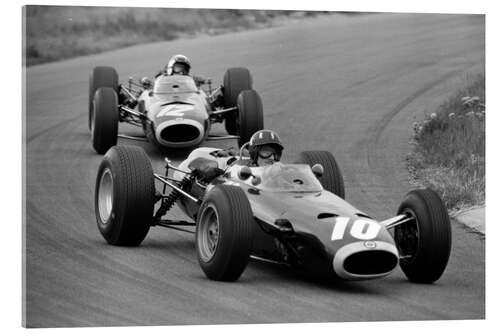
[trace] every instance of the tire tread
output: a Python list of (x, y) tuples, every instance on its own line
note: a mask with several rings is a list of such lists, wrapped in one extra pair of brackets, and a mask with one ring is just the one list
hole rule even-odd
[(419, 249), (413, 261), (409, 262), (401, 262), (401, 267), (406, 276), (412, 281), (420, 283), (431, 283), (439, 279), (443, 273), (447, 265), (450, 256), (452, 239), (451, 234), (451, 226), (449, 216), (444, 204), (437, 193), (429, 189), (417, 189), (409, 192), (398, 210), (398, 214), (402, 212), (406, 207), (415, 210), (424, 210), (415, 213), (420, 214), (419, 224), (419, 231), (420, 235), (419, 244)]
[[(219, 244), (213, 258), (207, 264), (198, 257), (200, 265), (207, 276), (211, 279), (219, 281), (235, 281), (240, 277), (248, 263), (252, 247), (253, 229), (254, 224), (252, 210), (249, 202), (243, 191), (237, 187), (225, 185), (218, 185), (207, 194), (204, 203), (208, 202), (212, 202), (216, 203), (218, 211), (220, 224), (225, 223), (225, 228), (218, 227), (222, 234), (218, 237), (228, 237), (230, 240)], [(223, 213), (218, 209), (227, 209)], [(204, 205), (202, 204), (200, 213)], [(228, 220), (222, 221), (223, 218)]]
[(110, 222), (109, 226), (101, 225), (99, 215), (97, 211), (98, 207), (97, 200), (97, 190), (95, 200), (98, 226), (104, 238), (112, 245), (125, 246), (136, 246), (140, 244), (148, 233), (153, 215), (155, 186), (154, 185), (153, 170), (150, 161), (143, 149), (139, 147), (129, 146), (115, 146), (109, 150), (100, 166), (96, 183), (96, 189), (98, 188), (101, 169), (107, 167), (111, 169), (116, 188), (114, 191), (114, 206), (113, 210), (114, 216)]

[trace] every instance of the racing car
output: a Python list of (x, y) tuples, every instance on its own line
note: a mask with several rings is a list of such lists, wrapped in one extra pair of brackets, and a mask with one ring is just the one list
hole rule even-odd
[[(153, 81), (145, 76), (138, 83), (131, 77), (126, 84), (119, 84), (117, 71), (113, 67), (99, 66), (94, 68), (90, 75), (89, 84), (89, 126), (93, 148), (98, 154), (103, 154), (111, 147), (116, 145), (118, 136), (130, 139), (149, 141), (161, 148), (182, 148), (195, 147), (205, 140), (237, 139), (240, 144), (247, 142), (253, 133), (263, 128), (263, 115), (261, 98), (257, 92), (252, 89), (252, 77), (248, 69), (240, 67), (227, 69), (223, 79), (223, 85), (212, 90), (212, 80), (184, 75), (160, 75)], [(118, 135), (118, 122), (125, 122), (142, 128), (145, 136)], [(211, 124), (224, 122), (228, 135), (209, 135)], [(207, 91), (201, 88), (208, 86)]]
[[(447, 266), (451, 247), (451, 229), (448, 213), (439, 196), (431, 189), (418, 189), (410, 191), (403, 200), (395, 216), (378, 221), (345, 201), (343, 177), (334, 156), (328, 151), (303, 151), (296, 163), (276, 163), (266, 166), (251, 166), (243, 145), (238, 153), (222, 154), (220, 149), (203, 147), (194, 150), (176, 167), (166, 157), (165, 172), (155, 173), (145, 152), (140, 147), (114, 146), (106, 153), (98, 169), (95, 193), (96, 220), (100, 233), (109, 244), (121, 246), (139, 246), (152, 226), (160, 226), (194, 233), (197, 257), (202, 270), (209, 279), (220, 281), (235, 281), (241, 276), (251, 258), (288, 265), (295, 270), (329, 279), (364, 280), (385, 277), (399, 265), (408, 279), (418, 283), (431, 283), (439, 279)], [(190, 218), (185, 220), (168, 219), (169, 211), (175, 203)], [(219, 170), (214, 175), (206, 170)]]

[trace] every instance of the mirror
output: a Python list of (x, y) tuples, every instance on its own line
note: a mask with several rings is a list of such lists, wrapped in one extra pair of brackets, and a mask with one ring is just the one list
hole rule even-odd
[(152, 81), (147, 77), (143, 77), (142, 79), (141, 77), (140, 83), (144, 89), (151, 89), (152, 87)]
[(252, 176), (252, 172), (250, 168), (248, 166), (244, 166), (239, 170), (238, 175), (241, 180), (246, 180)]
[(261, 177), (259, 176), (253, 176), (253, 178), (251, 182), (253, 186), (256, 186), (260, 184), (261, 182)]
[(324, 167), (320, 164), (316, 164), (311, 167), (311, 169), (312, 171), (317, 178), (319, 178), (323, 175), (324, 171)]

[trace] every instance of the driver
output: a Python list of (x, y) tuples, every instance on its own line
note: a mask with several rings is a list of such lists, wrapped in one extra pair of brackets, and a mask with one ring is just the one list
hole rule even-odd
[(248, 145), (248, 149), (251, 161), (253, 165), (259, 166), (263, 166), (270, 165), (276, 162), (280, 161), (282, 152), (284, 148), (279, 137), (277, 133), (271, 130), (264, 130), (266, 129), (255, 132), (252, 136), (250, 140)]
[[(190, 76), (191, 65), (190, 60), (185, 56), (181, 54), (176, 55), (172, 56), (167, 64), (155, 77), (156, 78), (161, 75), (183, 75)], [(195, 82), (197, 86), (207, 83), (204, 77), (198, 76), (193, 75), (192, 77)]]
[[(251, 159), (244, 162), (245, 165), (254, 166), (268, 166), (280, 161), (282, 153), (284, 148), (277, 133), (271, 130), (260, 130), (253, 134), (248, 144), (248, 151)], [(207, 165), (198, 170), (202, 179), (208, 182), (220, 175), (224, 173), (224, 170)], [(212, 152), (212, 155), (220, 158), (228, 158), (227, 163), (228, 166), (234, 163), (239, 163), (236, 157), (238, 154), (238, 150), (228, 149), (223, 149)]]
[(181, 54), (179, 54), (171, 57), (171, 58), (165, 67), (164, 72), (167, 75), (175, 75), (173, 74), (182, 75), (189, 75), (191, 67), (191, 65), (189, 59), (185, 56)]
[(188, 58), (182, 54), (178, 54), (171, 57), (166, 66), (155, 75), (155, 79), (156, 78), (162, 75), (184, 75), (188, 76), (190, 74), (191, 64)]

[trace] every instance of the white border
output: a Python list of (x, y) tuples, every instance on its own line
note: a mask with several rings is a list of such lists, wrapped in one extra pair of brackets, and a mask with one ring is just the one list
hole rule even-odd
[(412, 332), (452, 330), (456, 332), (473, 331), (493, 331), (495, 326), (499, 327), (498, 312), (499, 279), (497, 262), (500, 252), (496, 238), (499, 232), (493, 209), (488, 209), (499, 202), (496, 187), (498, 180), (498, 119), (500, 110), (497, 99), (499, 67), (498, 36), (500, 16), (494, 1), (470, 1), (466, 2), (429, 0), (407, 1), (363, 1), (329, 2), (317, 0), (299, 1), (282, 1), (256, 0), (236, 3), (228, 0), (213, 0), (209, 2), (200, 0), (168, 1), (153, 0), (112, 2), (108, 1), (62, 1), (4, 2), (1, 24), (5, 42), (2, 45), (2, 64), (4, 83), (4, 98), (3, 102), (4, 124), (1, 132), (3, 145), (1, 207), (3, 208), (1, 253), (2, 257), (2, 278), (1, 289), (2, 303), (0, 324), (3, 329), (20, 330), (21, 320), (21, 177), (21, 78), (20, 74), (21, 62), (21, 4), (83, 5), (157, 7), (176, 7), (281, 9), (324, 10), (441, 13), (486, 13), (486, 38), (487, 58), (486, 63), (488, 112), (487, 117), (487, 294), (487, 321), (397, 322), (310, 324), (196, 326), (185, 326), (146, 328), (106, 328), (107, 331), (165, 331), (190, 332), (196, 330), (215, 332), (251, 332), (264, 329), (301, 331), (307, 330), (324, 332), (334, 330), (342, 332), (363, 331), (376, 332), (399, 331)]

